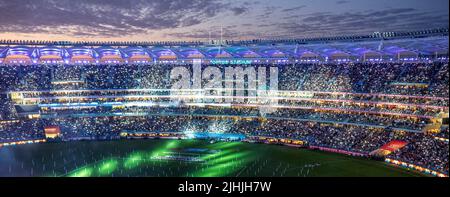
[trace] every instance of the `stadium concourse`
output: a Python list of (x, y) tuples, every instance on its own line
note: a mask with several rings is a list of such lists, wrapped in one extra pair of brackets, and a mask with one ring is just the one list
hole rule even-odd
[[(259, 142), (281, 144), (380, 159), (393, 164), (436, 176), (449, 176), (449, 131), (448, 122), (449, 108), (448, 29), (328, 38), (316, 38), (296, 40), (265, 40), (212, 42), (204, 43), (199, 42), (85, 43), (22, 41), (0, 41), (0, 147), (38, 142), (84, 140), (113, 140), (123, 138), (189, 138), (198, 133), (213, 133), (232, 134), (247, 142)], [(182, 101), (174, 102), (173, 97), (171, 70), (177, 67), (183, 67), (190, 71), (194, 63), (201, 64), (201, 69), (212, 65), (222, 71), (227, 67), (269, 67), (278, 69), (278, 90), (274, 90), (268, 99), (277, 100), (276, 104), (254, 102), (248, 92), (242, 101), (224, 104), (215, 101), (226, 97), (207, 98), (204, 90), (185, 90)], [(270, 113), (261, 113), (262, 108), (277, 109)]]

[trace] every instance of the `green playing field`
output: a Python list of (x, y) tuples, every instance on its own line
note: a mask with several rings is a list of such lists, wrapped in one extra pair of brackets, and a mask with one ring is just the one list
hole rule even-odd
[(100, 176), (115, 177), (141, 176), (156, 177), (220, 177), (225, 176), (236, 177), (253, 177), (257, 176), (270, 177), (310, 177), (349, 176), (353, 177), (370, 176), (422, 176), (419, 174), (395, 167), (382, 162), (342, 155), (276, 145), (254, 144), (239, 142), (223, 142), (211, 143), (207, 141), (193, 140), (164, 140), (129, 140), (107, 141), (88, 141), (57, 143), (31, 144), (12, 147), (4, 147), (0, 149), (0, 176), (51, 176), (94, 177)]

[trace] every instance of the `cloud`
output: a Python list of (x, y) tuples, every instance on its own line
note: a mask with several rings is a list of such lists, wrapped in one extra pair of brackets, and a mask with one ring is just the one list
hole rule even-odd
[(247, 12), (248, 10), (248, 8), (244, 7), (234, 7), (230, 9), (233, 13), (235, 15), (240, 15)]
[(300, 5), (302, 6), (298, 6), (296, 7), (283, 9), (282, 12), (288, 12), (297, 11), (302, 9), (306, 7), (305, 5)]
[(14, 32), (23, 33), (44, 32), (63, 33), (68, 30), (67, 34), (71, 35), (86, 32), (90, 35), (108, 35), (119, 36), (143, 33), (153, 30), (188, 27), (207, 21), (210, 18), (218, 15), (223, 12), (231, 10), (234, 14), (242, 14), (248, 10), (244, 7), (236, 7), (218, 0), (129, 0), (125, 1), (121, 0), (79, 0), (75, 3), (71, 0), (17, 0), (13, 1), (5, 0), (0, 0), (0, 32)]
[(322, 12), (305, 15), (296, 15), (297, 21), (286, 21), (282, 23), (274, 24), (287, 35), (291, 35), (295, 33), (298, 35), (323, 36), (330, 32), (334, 35), (343, 35), (366, 34), (376, 31), (409, 31), (441, 27), (448, 27), (448, 14), (435, 14), (437, 13), (423, 11), (411, 8), (391, 8), (393, 9), (375, 10), (371, 10), (356, 12), (333, 13), (329, 12)]
[(362, 8), (351, 0), (336, 0), (336, 4), (347, 4), (341, 9), (332, 9), (328, 11), (322, 11), (314, 8), (314, 3), (308, 4), (292, 0), (285, 5), (258, 0), (249, 0), (245, 1), (235, 0), (13, 0), (0, 0), (0, 33), (35, 35), (49, 34), (53, 36), (57, 35), (68, 38), (113, 39), (127, 39), (133, 37), (137, 39), (158, 38), (177, 39), (208, 39), (210, 30), (217, 31), (222, 24), (225, 30), (224, 35), (227, 39), (252, 38), (269, 38), (275, 36), (283, 37), (324, 36), (351, 34), (366, 34), (376, 31), (405, 31), (432, 28), (448, 27), (448, 9), (443, 11), (426, 9), (407, 4), (402, 8)]
[(337, 4), (345, 4), (350, 2), (346, 0), (345, 0), (340, 0), (335, 3)]

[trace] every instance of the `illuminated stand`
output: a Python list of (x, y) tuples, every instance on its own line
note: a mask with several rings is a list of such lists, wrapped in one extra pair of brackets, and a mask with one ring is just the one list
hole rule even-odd
[(82, 47), (80, 48), (75, 48), (69, 49), (70, 59), (71, 60), (66, 60), (65, 63), (80, 64), (89, 64), (96, 63), (95, 57), (98, 57), (98, 55), (94, 50), (87, 48)]
[(245, 135), (241, 134), (221, 133), (200, 132), (184, 132), (185, 138), (190, 139), (206, 139), (222, 141), (241, 141), (245, 139), (246, 137)]
[(30, 50), (26, 47), (14, 47), (16, 48), (11, 48), (8, 50), (7, 50), (5, 59), (3, 60), (4, 64), (30, 64), (32, 63)]
[(153, 57), (144, 49), (146, 48), (138, 47), (131, 47), (123, 50), (125, 53), (124, 57), (127, 59), (128, 63), (136, 64), (140, 64), (144, 63), (145, 64), (150, 63), (153, 61)]
[(65, 49), (61, 49), (53, 47), (48, 47), (50, 48), (42, 48), (37, 50), (39, 58), (38, 60), (33, 60), (33, 62), (38, 62), (44, 64), (54, 64), (63, 63), (63, 54), (67, 54), (67, 52), (65, 53), (62, 51)]
[(60, 136), (61, 135), (61, 131), (59, 126), (48, 126), (44, 128), (44, 130), (46, 138), (50, 139), (54, 139)]

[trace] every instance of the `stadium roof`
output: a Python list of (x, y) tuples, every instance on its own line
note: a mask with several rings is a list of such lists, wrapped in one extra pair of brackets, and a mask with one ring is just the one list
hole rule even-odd
[(234, 57), (231, 54), (224, 50), (223, 51), (223, 47), (201, 47), (203, 48), (198, 48), (209, 58), (229, 58)]
[[(219, 43), (226, 43), (226, 45), (256, 45), (289, 44), (293, 45), (298, 44), (320, 44), (332, 42), (352, 42), (367, 41), (388, 40), (392, 40), (410, 38), (419, 38), (437, 36), (448, 36), (449, 32), (449, 28), (439, 28), (435, 29), (405, 32), (375, 32), (369, 35), (350, 35), (346, 36), (324, 37), (312, 38), (290, 39), (263, 40), (259, 39), (251, 40), (242, 40), (238, 41), (230, 40), (223, 40)], [(183, 41), (161, 42), (87, 42), (54, 41), (39, 41), (17, 40), (0, 40), (0, 45), (35, 45), (46, 46), (50, 45), (71, 47), (76, 46), (117, 46), (121, 47), (136, 46), (143, 46), (147, 47), (164, 46), (205, 46), (211, 44), (211, 41), (204, 42), (200, 41)]]
[(7, 49), (6, 47), (0, 47), (0, 58), (5, 58), (6, 57)]
[(172, 50), (173, 49), (162, 47), (157, 47), (148, 49), (150, 52), (150, 53), (154, 54), (156, 58), (161, 59), (167, 60), (168, 59), (176, 59), (180, 57)]
[(182, 48), (178, 48), (180, 49), (176, 50), (179, 55), (183, 58), (188, 59), (198, 59), (205, 58), (205, 56), (199, 49), (195, 48), (188, 48), (184, 47)]
[(264, 46), (260, 47), (257, 47), (253, 49), (259, 53), (257, 54), (260, 54), (265, 57), (275, 58), (286, 57), (287, 57), (286, 53), (281, 49), (276, 47)]
[(232, 55), (237, 58), (257, 58), (262, 57), (250, 48), (245, 46), (233, 46), (231, 47), (227, 47), (223, 49), (225, 50)]
[(11, 47), (5, 46), (0, 46), (0, 58), (7, 58), (13, 55), (15, 59), (23, 58), (27, 60), (31, 59), (37, 62), (43, 57), (56, 59), (60, 58), (69, 61), (74, 58), (82, 59), (90, 63), (96, 60), (100, 60), (107, 57), (112, 58), (118, 61), (125, 61), (133, 57), (142, 60), (172, 60), (195, 59), (236, 58), (252, 59), (300, 58), (359, 58), (371, 56), (397, 58), (401, 56), (432, 56), (448, 54), (448, 45), (449, 40), (448, 36), (433, 36), (433, 37), (370, 41), (352, 42), (332, 42), (320, 44), (289, 44), (255, 45), (249, 46), (245, 45), (219, 46), (210, 45), (206, 46), (179, 46), (175, 47), (165, 46), (154, 46), (150, 47), (134, 46), (123, 47), (105, 46), (95, 47), (97, 48), (78, 46), (69, 47), (53, 46), (15, 46)]

